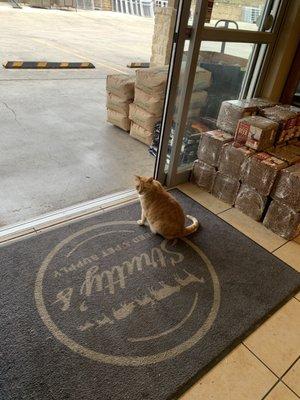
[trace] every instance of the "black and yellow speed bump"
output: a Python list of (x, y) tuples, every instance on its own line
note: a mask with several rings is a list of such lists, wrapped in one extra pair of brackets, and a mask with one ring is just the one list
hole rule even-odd
[(96, 67), (91, 63), (89, 62), (53, 62), (37, 61), (39, 62), (33, 61), (7, 61), (3, 66), (4, 68), (9, 69), (91, 69)]
[(132, 62), (126, 66), (129, 68), (148, 68), (150, 67), (150, 63), (148, 62)]

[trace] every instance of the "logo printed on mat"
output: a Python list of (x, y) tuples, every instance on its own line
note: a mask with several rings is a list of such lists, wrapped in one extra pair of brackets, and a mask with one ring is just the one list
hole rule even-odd
[(174, 357), (188, 350), (203, 338), (212, 326), (218, 312), (220, 301), (220, 288), (218, 278), (213, 266), (202, 250), (189, 240), (185, 238), (173, 244), (151, 234), (148, 229), (139, 227), (135, 221), (114, 221), (90, 226), (71, 235), (58, 244), (47, 256), (38, 271), (35, 287), (35, 298), (38, 311), (44, 323), (56, 338), (73, 351), (93, 360), (110, 364), (138, 366), (160, 362)]

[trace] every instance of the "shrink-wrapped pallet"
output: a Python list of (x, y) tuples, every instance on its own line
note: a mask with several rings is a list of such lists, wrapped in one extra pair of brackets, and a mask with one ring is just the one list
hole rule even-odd
[(157, 97), (159, 96), (164, 97), (166, 86), (167, 80), (168, 66), (164, 67), (157, 67), (141, 69), (136, 69), (136, 87), (146, 93)]
[(292, 145), (280, 145), (275, 147), (269, 148), (266, 151), (270, 154), (285, 161), (290, 165), (292, 165), (300, 162), (300, 147), (299, 147)]
[(241, 170), (242, 166), (246, 159), (254, 154), (254, 151), (244, 146), (240, 146), (239, 144), (231, 143), (226, 143), (222, 148), (219, 161), (219, 171), (226, 175), (230, 176), (234, 178), (239, 179), (240, 178)]
[(238, 121), (238, 124), (236, 129), (234, 141), (239, 144), (244, 145), (254, 150), (259, 151), (264, 150), (269, 147), (272, 146), (275, 140), (278, 127), (277, 123), (266, 118), (259, 116), (251, 116), (242, 119)]
[(289, 109), (281, 106), (276, 106), (267, 108), (260, 110), (260, 115), (261, 115), (279, 124), (276, 141), (278, 143), (282, 143), (296, 136), (297, 128), (296, 129), (297, 119), (297, 114)]
[(130, 136), (148, 145), (151, 145), (153, 138), (153, 133), (150, 131), (149, 131), (134, 123), (131, 123), (130, 134)]
[(133, 101), (124, 99), (112, 93), (107, 93), (107, 101), (106, 105), (108, 109), (113, 110), (128, 117), (129, 113), (129, 104)]
[(135, 89), (135, 93), (134, 102), (136, 105), (154, 115), (161, 116), (163, 111), (164, 99), (161, 95), (157, 96), (146, 93), (137, 87)]
[(219, 162), (219, 158), (222, 148), (224, 144), (233, 141), (233, 137), (229, 134), (221, 130), (215, 130), (203, 133), (199, 144), (198, 153), (198, 159), (212, 166), (217, 167)]
[(234, 134), (239, 120), (243, 118), (251, 115), (255, 115), (258, 109), (257, 107), (252, 104), (250, 100), (227, 100), (222, 102), (218, 116), (217, 123), (218, 128), (230, 133)]
[(140, 126), (148, 131), (153, 132), (155, 124), (160, 120), (160, 116), (157, 116), (148, 112), (135, 104), (136, 103), (131, 103), (129, 107), (129, 117), (131, 121)]
[(300, 164), (296, 164), (288, 168), (281, 170), (271, 195), (273, 199), (277, 200), (291, 207), (297, 211), (300, 211)]
[(242, 184), (237, 195), (235, 202), (235, 207), (242, 211), (245, 214), (256, 221), (260, 221), (264, 212), (266, 206), (267, 200), (267, 196), (264, 196), (258, 193), (255, 189), (248, 186), (244, 184)]
[(201, 161), (197, 160), (194, 162), (191, 180), (195, 183), (201, 188), (209, 192), (211, 191), (216, 174), (216, 168), (213, 167)]
[(113, 75), (108, 75), (106, 81), (106, 91), (110, 93), (112, 93), (125, 100), (133, 100), (134, 96), (135, 77), (125, 74), (115, 74)]
[(239, 188), (240, 184), (239, 180), (223, 174), (221, 172), (217, 172), (214, 182), (212, 190), (212, 194), (216, 197), (225, 202), (231, 205), (233, 205), (235, 201)]
[(287, 163), (284, 161), (266, 153), (258, 153), (253, 156), (247, 159), (243, 165), (241, 173), (241, 179), (243, 183), (254, 188), (262, 195), (266, 196), (270, 194), (273, 185), (275, 181), (277, 175), (280, 170), (287, 167)]
[(277, 104), (275, 102), (270, 100), (266, 98), (253, 98), (249, 100), (251, 105), (256, 107), (259, 109), (261, 109), (274, 106)]
[(264, 219), (263, 224), (269, 229), (288, 240), (292, 239), (299, 235), (300, 231), (300, 212), (296, 211), (290, 207), (280, 202), (273, 200), (270, 205)]
[(130, 121), (128, 117), (127, 116), (117, 112), (113, 110), (108, 109), (107, 112), (107, 122), (117, 126), (125, 131), (129, 131), (130, 129)]

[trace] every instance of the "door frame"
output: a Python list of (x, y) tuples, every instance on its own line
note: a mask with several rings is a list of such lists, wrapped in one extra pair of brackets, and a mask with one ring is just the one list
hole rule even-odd
[[(255, 45), (250, 58), (240, 94), (240, 98), (259, 96), (262, 92), (264, 83), (266, 78), (283, 21), (292, 0), (268, 0), (264, 9), (261, 25), (262, 26), (268, 16), (272, 13), (274, 20), (272, 27), (269, 31), (256, 31), (216, 28), (205, 26), (206, 13), (208, 8), (208, 0), (198, 0), (196, 6), (192, 27), (188, 27), (188, 16), (190, 12), (191, 0), (179, 0), (177, 17), (173, 41), (173, 45), (168, 76), (164, 110), (162, 120), (160, 139), (154, 173), (154, 177), (167, 187), (171, 187), (185, 182), (189, 179), (190, 169), (182, 170), (178, 169), (180, 153), (186, 125), (188, 111), (201, 43), (203, 41), (253, 43)], [(172, 146), (167, 173), (166, 170), (167, 152), (173, 121), (173, 116), (183, 57), (185, 40), (189, 40), (189, 46), (184, 73), (181, 78), (183, 83), (177, 109), (177, 119), (179, 123), (175, 125), (172, 142)]]

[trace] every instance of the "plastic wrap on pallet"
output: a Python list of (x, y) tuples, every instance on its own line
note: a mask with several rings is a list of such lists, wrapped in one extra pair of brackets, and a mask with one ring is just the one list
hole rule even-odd
[(130, 129), (130, 121), (128, 117), (127, 116), (117, 112), (113, 110), (107, 109), (107, 122), (108, 122), (128, 132)]
[(136, 87), (137, 87), (144, 92), (154, 96), (163, 97), (165, 93), (166, 86), (167, 80), (168, 66), (164, 67), (156, 67), (136, 70)]
[(135, 77), (125, 74), (115, 74), (113, 75), (108, 75), (106, 81), (106, 91), (112, 93), (125, 100), (132, 100), (134, 99), (134, 95)]
[(299, 147), (292, 145), (286, 145), (280, 146), (279, 144), (279, 146), (268, 148), (266, 151), (270, 154), (285, 161), (290, 165), (292, 165), (300, 162), (300, 147)]
[(252, 98), (249, 100), (251, 105), (256, 107), (259, 109), (261, 109), (274, 106), (277, 104), (275, 102), (270, 100), (266, 98)]
[(287, 109), (292, 112), (296, 113), (297, 116), (295, 128), (295, 137), (298, 138), (300, 137), (300, 108), (292, 105), (283, 105), (285, 106), (280, 106)]
[(283, 169), (280, 173), (272, 191), (271, 196), (272, 198), (281, 202), (291, 207), (297, 211), (300, 211), (300, 164), (296, 164), (288, 168)]
[(237, 195), (235, 202), (235, 207), (242, 211), (245, 214), (256, 221), (260, 221), (264, 212), (266, 205), (268, 197), (260, 194), (253, 188), (246, 185), (242, 184)]
[(201, 161), (197, 160), (194, 162), (191, 180), (195, 183), (201, 188), (209, 192), (212, 190), (213, 183), (216, 175), (216, 168), (213, 167)]
[(239, 120), (243, 118), (251, 115), (255, 115), (258, 109), (257, 107), (252, 104), (250, 100), (227, 100), (222, 102), (218, 116), (217, 123), (218, 128), (230, 133), (234, 134)]
[(164, 97), (158, 96), (153, 96), (146, 93), (137, 87), (135, 89), (135, 93), (134, 102), (136, 105), (152, 114), (157, 116), (161, 116), (163, 111), (164, 99)]
[(106, 105), (108, 109), (113, 110), (119, 112), (119, 113), (127, 116), (128, 118), (129, 112), (129, 104), (133, 101), (131, 100), (127, 100), (120, 97), (112, 93), (107, 93), (107, 100)]
[(247, 159), (243, 165), (241, 173), (241, 181), (251, 187), (255, 188), (260, 194), (265, 196), (269, 195), (278, 173), (282, 169), (288, 166), (286, 162), (282, 160), (270, 155), (266, 153), (258, 153), (253, 156)]
[(278, 127), (277, 123), (266, 118), (259, 116), (251, 116), (242, 119), (238, 121), (238, 124), (236, 129), (234, 141), (239, 144), (244, 145), (254, 150), (259, 151), (264, 150), (269, 147), (272, 146), (275, 140)]
[(269, 119), (278, 123), (279, 124), (276, 141), (278, 143), (282, 143), (289, 140), (294, 137), (296, 137), (297, 131), (297, 126), (296, 128), (297, 120), (297, 114), (289, 109), (281, 106), (276, 105), (276, 106), (263, 109), (259, 111), (260, 115), (261, 115)]
[(216, 197), (228, 204), (233, 205), (235, 201), (239, 188), (240, 184), (239, 180), (223, 174), (221, 172), (217, 172), (214, 182), (212, 190), (212, 194)]
[(134, 123), (131, 124), (130, 132), (130, 136), (148, 145), (151, 145), (153, 138), (153, 134), (151, 131), (147, 131), (147, 130)]
[(134, 123), (151, 132), (153, 132), (155, 124), (159, 121), (161, 117), (159, 116), (154, 115), (146, 111), (138, 106), (134, 103), (131, 103), (129, 107), (129, 117)]
[(213, 130), (215, 131), (210, 131), (202, 133), (201, 139), (199, 144), (198, 153), (198, 159), (212, 166), (217, 167), (219, 162), (219, 158), (222, 148), (225, 143), (233, 142), (233, 137), (229, 134), (221, 130)]
[(288, 240), (292, 239), (299, 235), (300, 231), (300, 212), (295, 211), (294, 209), (280, 202), (273, 200), (270, 205), (264, 219), (263, 224), (269, 229)]
[(244, 146), (240, 146), (239, 144), (233, 143), (226, 143), (222, 148), (219, 161), (219, 170), (224, 174), (232, 177), (238, 179), (240, 178), (242, 166), (246, 159), (253, 155), (256, 152)]

